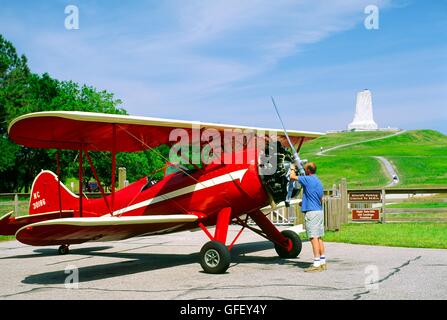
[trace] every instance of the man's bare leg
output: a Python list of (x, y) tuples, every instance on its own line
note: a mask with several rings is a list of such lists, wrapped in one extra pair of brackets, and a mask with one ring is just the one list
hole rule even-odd
[(306, 272), (317, 272), (322, 270), (320, 267), (320, 251), (319, 238), (317, 238), (313, 237), (315, 238), (310, 238), (310, 240), (312, 247), (314, 258), (313, 265), (310, 267), (304, 270)]
[(323, 241), (321, 238), (318, 238), (319, 246), (320, 259), (320, 263), (322, 267), (322, 269), (327, 270), (327, 267), (325, 255), (325, 249)]
[(321, 238), (318, 238), (319, 248), (319, 256), (325, 256), (325, 249), (323, 241)]

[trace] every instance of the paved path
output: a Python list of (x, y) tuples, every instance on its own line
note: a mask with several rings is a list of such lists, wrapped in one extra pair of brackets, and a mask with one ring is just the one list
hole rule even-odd
[(385, 158), (381, 156), (375, 156), (374, 158), (378, 159), (383, 165), (387, 172), (391, 180), (389, 184), (384, 187), (389, 187), (394, 186), (398, 184), (400, 180), (399, 179), (397, 173), (394, 168), (392, 164)]
[[(308, 242), (303, 243), (303, 250), (298, 258), (287, 260), (278, 258), (271, 242), (248, 230), (243, 232), (232, 253), (232, 263), (226, 274), (212, 275), (203, 272), (198, 262), (198, 252), (207, 239), (202, 232), (184, 232), (175, 234), (131, 239), (119, 242), (101, 242), (72, 246), (70, 255), (58, 255), (55, 247), (29, 247), (14, 241), (0, 243), (0, 299), (102, 299), (159, 299), (163, 300), (204, 299), (290, 299), (295, 300), (346, 299), (350, 300), (379, 299), (447, 299), (447, 250), (399, 248), (332, 243), (326, 243), (329, 270), (319, 273), (304, 273), (303, 268), (308, 267), (312, 258), (311, 247)], [(233, 239), (240, 227), (230, 226), (229, 240)], [(79, 281), (73, 282), (77, 274)]]
[(324, 150), (316, 153), (317, 156), (324, 156), (326, 152), (332, 151), (336, 149), (342, 148), (354, 145), (371, 141), (381, 140), (394, 136), (402, 134), (406, 132), (406, 130), (403, 130), (396, 133), (389, 135), (377, 138), (350, 143), (346, 144), (338, 145)]
[[(397, 185), (400, 181), (394, 167), (385, 157), (381, 156), (372, 156), (376, 159), (381, 162), (389, 176), (391, 180), (385, 187), (389, 187)], [(406, 130), (403, 130), (396, 133), (382, 137), (367, 140), (340, 145), (326, 149), (315, 154), (321, 156), (328, 156), (325, 153), (333, 150), (350, 146), (371, 141), (382, 140), (394, 136), (402, 134), (406, 132)]]

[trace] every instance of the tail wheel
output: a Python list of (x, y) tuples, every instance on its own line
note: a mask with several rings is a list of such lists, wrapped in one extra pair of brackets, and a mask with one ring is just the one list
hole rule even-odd
[(220, 274), (225, 272), (229, 268), (231, 258), (230, 253), (228, 249), (225, 245), (220, 242), (216, 241), (208, 241), (202, 248), (200, 252), (200, 263), (203, 269), (207, 273), (216, 274)]
[(58, 253), (61, 255), (68, 254), (69, 252), (69, 245), (65, 244), (63, 245), (61, 245), (58, 249)]
[(275, 249), (278, 255), (282, 258), (296, 258), (300, 253), (302, 249), (302, 242), (298, 234), (290, 230), (285, 230), (280, 233), (285, 237), (288, 238), (292, 243), (292, 247), (289, 252), (286, 248), (285, 248), (277, 244), (275, 244)]

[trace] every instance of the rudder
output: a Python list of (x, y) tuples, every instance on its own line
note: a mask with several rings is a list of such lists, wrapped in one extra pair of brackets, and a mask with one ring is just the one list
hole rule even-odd
[(57, 176), (52, 171), (44, 170), (38, 174), (33, 183), (32, 190), (30, 195), (29, 212), (30, 215), (57, 211), (62, 210), (77, 210), (79, 206), (79, 197), (71, 192), (66, 186), (61, 183), (60, 186), (60, 193), (61, 199), (59, 202), (59, 184)]

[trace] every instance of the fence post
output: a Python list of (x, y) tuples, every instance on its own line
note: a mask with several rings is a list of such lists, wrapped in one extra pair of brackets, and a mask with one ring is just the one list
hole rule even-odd
[(18, 194), (15, 194), (14, 197), (14, 208), (15, 216), (19, 216), (19, 201)]
[(335, 197), (330, 199), (331, 215), (331, 230), (335, 230), (336, 229), (335, 222), (337, 218), (340, 214), (341, 213), (338, 206), (337, 207), (337, 202), (339, 202), (339, 199)]
[(340, 214), (342, 215), (341, 220), (342, 223), (346, 223), (348, 222), (347, 207), (348, 202), (347, 187), (347, 182), (346, 178), (342, 178), (341, 180), (340, 189), (341, 207)]
[(336, 184), (333, 184), (332, 189), (332, 197), (338, 196), (337, 195), (337, 189)]
[(295, 208), (294, 206), (296, 218), (295, 221), (295, 225), (302, 224), (304, 225), (304, 215), (301, 211), (301, 206), (300, 208), (299, 204), (295, 204)]
[(120, 190), (124, 188), (125, 187), (126, 175), (126, 168), (124, 167), (119, 167), (118, 170), (118, 190)]
[[(342, 218), (340, 214), (339, 214), (335, 216), (335, 229), (336, 231), (340, 230), (341, 226), (342, 220), (341, 221)], [(341, 207), (342, 203), (341, 202), (341, 198), (337, 198), (333, 199), (337, 202), (338, 209), (339, 208), (341, 209), (337, 212), (342, 212), (342, 208)]]

